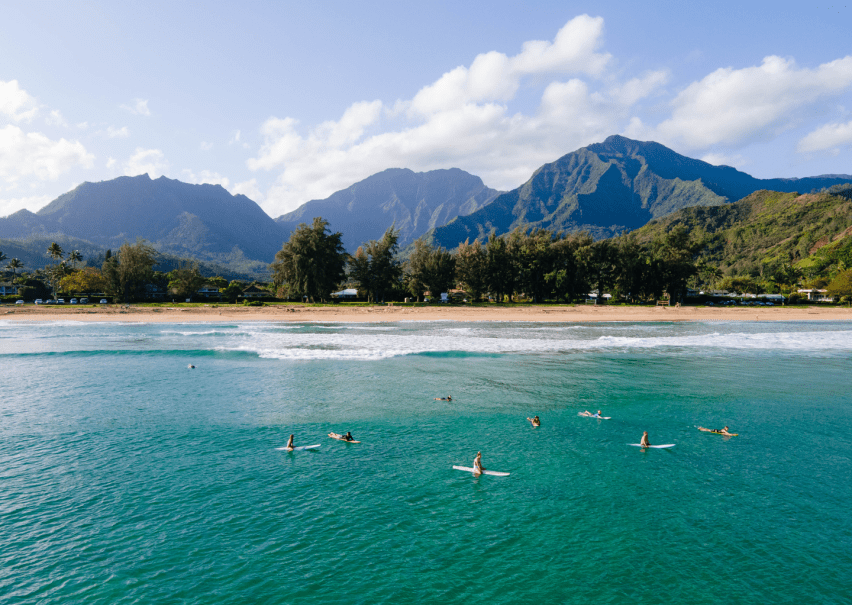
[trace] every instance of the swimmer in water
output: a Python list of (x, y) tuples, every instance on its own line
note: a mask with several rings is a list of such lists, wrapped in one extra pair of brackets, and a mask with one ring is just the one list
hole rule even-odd
[(537, 415), (532, 418), (527, 418), (528, 421), (530, 421), (533, 427), (540, 427), (540, 420), (538, 416)]

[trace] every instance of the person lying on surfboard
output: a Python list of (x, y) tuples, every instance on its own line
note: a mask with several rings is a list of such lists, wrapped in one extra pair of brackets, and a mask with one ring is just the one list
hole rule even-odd
[(291, 434), (285, 447), (286, 450), (292, 451), (294, 448), (293, 442), (294, 440), (294, 436), (295, 435)]
[(584, 416), (591, 417), (600, 418), (601, 416), (601, 410), (598, 410), (596, 414), (593, 414), (587, 410), (583, 412), (580, 414)]
[(485, 469), (481, 463), (481, 452), (478, 452), (474, 460), (473, 464), (474, 474), (481, 474)]
[(701, 431), (715, 433), (717, 434), (733, 436), (734, 434), (729, 432), (729, 428), (730, 427), (726, 426), (722, 429), (710, 429), (702, 427), (696, 427)]
[(343, 437), (343, 440), (348, 441), (354, 441), (354, 438), (352, 437), (351, 432), (348, 431)]
[(452, 397), (448, 395), (447, 397), (439, 398), (434, 398), (434, 400), (443, 401), (452, 401)]
[(641, 446), (647, 447), (651, 445), (649, 442), (648, 437), (648, 432), (644, 430), (640, 443)]
[(527, 418), (528, 421), (530, 421), (533, 427), (540, 427), (541, 425), (539, 417), (537, 415), (532, 418)]

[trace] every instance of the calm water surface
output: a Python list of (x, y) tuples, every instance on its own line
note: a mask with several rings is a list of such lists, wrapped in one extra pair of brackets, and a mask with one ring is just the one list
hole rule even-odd
[[(660, 603), (850, 603), (852, 584), (852, 323), (649, 323), (567, 324), (417, 322), (378, 324), (29, 324), (0, 321), (0, 601), (4, 603)], [(485, 466), (512, 476), (476, 478), (450, 467), (469, 464), (481, 449)], [(653, 443), (676, 443), (670, 451), (632, 448), (646, 429)], [(321, 444), (319, 451), (276, 452), (293, 432), (298, 445)], [(740, 436), (728, 438), (698, 432), (695, 426), (727, 426)], [(343, 444), (325, 435), (349, 430), (362, 444)], [(584, 409), (602, 411), (611, 421), (578, 417)], [(539, 414), (543, 427), (533, 430), (524, 418)], [(433, 401), (450, 393), (454, 402)]]

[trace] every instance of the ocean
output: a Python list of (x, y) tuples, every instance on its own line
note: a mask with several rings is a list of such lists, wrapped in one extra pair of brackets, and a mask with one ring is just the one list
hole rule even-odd
[[(691, 603), (851, 603), (852, 597), (852, 322), (514, 323), (401, 322), (389, 323), (0, 323), (0, 603), (184, 603)], [(508, 477), (474, 476), (451, 468), (470, 465), (479, 450), (488, 469), (512, 473)], [(294, 433), (296, 445), (320, 444), (316, 451), (278, 451)], [(652, 443), (675, 443), (667, 450), (636, 448), (644, 430)], [(726, 426), (739, 435), (728, 438), (696, 430)], [(328, 439), (330, 433), (351, 431), (358, 445)], [(610, 421), (581, 417), (578, 412), (600, 410)], [(539, 414), (543, 426), (534, 429), (525, 418)]]

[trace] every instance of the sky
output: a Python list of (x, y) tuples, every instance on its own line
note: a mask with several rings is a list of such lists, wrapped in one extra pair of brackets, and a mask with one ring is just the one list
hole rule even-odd
[(147, 173), (193, 183), (211, 183), (248, 196), (274, 218), (391, 167), (423, 171), (456, 167), (481, 177), (488, 187), (507, 191), (524, 183), (539, 166), (613, 134), (662, 143), (685, 155), (734, 167), (760, 178), (852, 174), (852, 6), (843, 3), (761, 2), (579, 2), (563, 1), (337, 2), (51, 1), (3, 2), (0, 23), (0, 217), (25, 208), (35, 212), (76, 185)]

